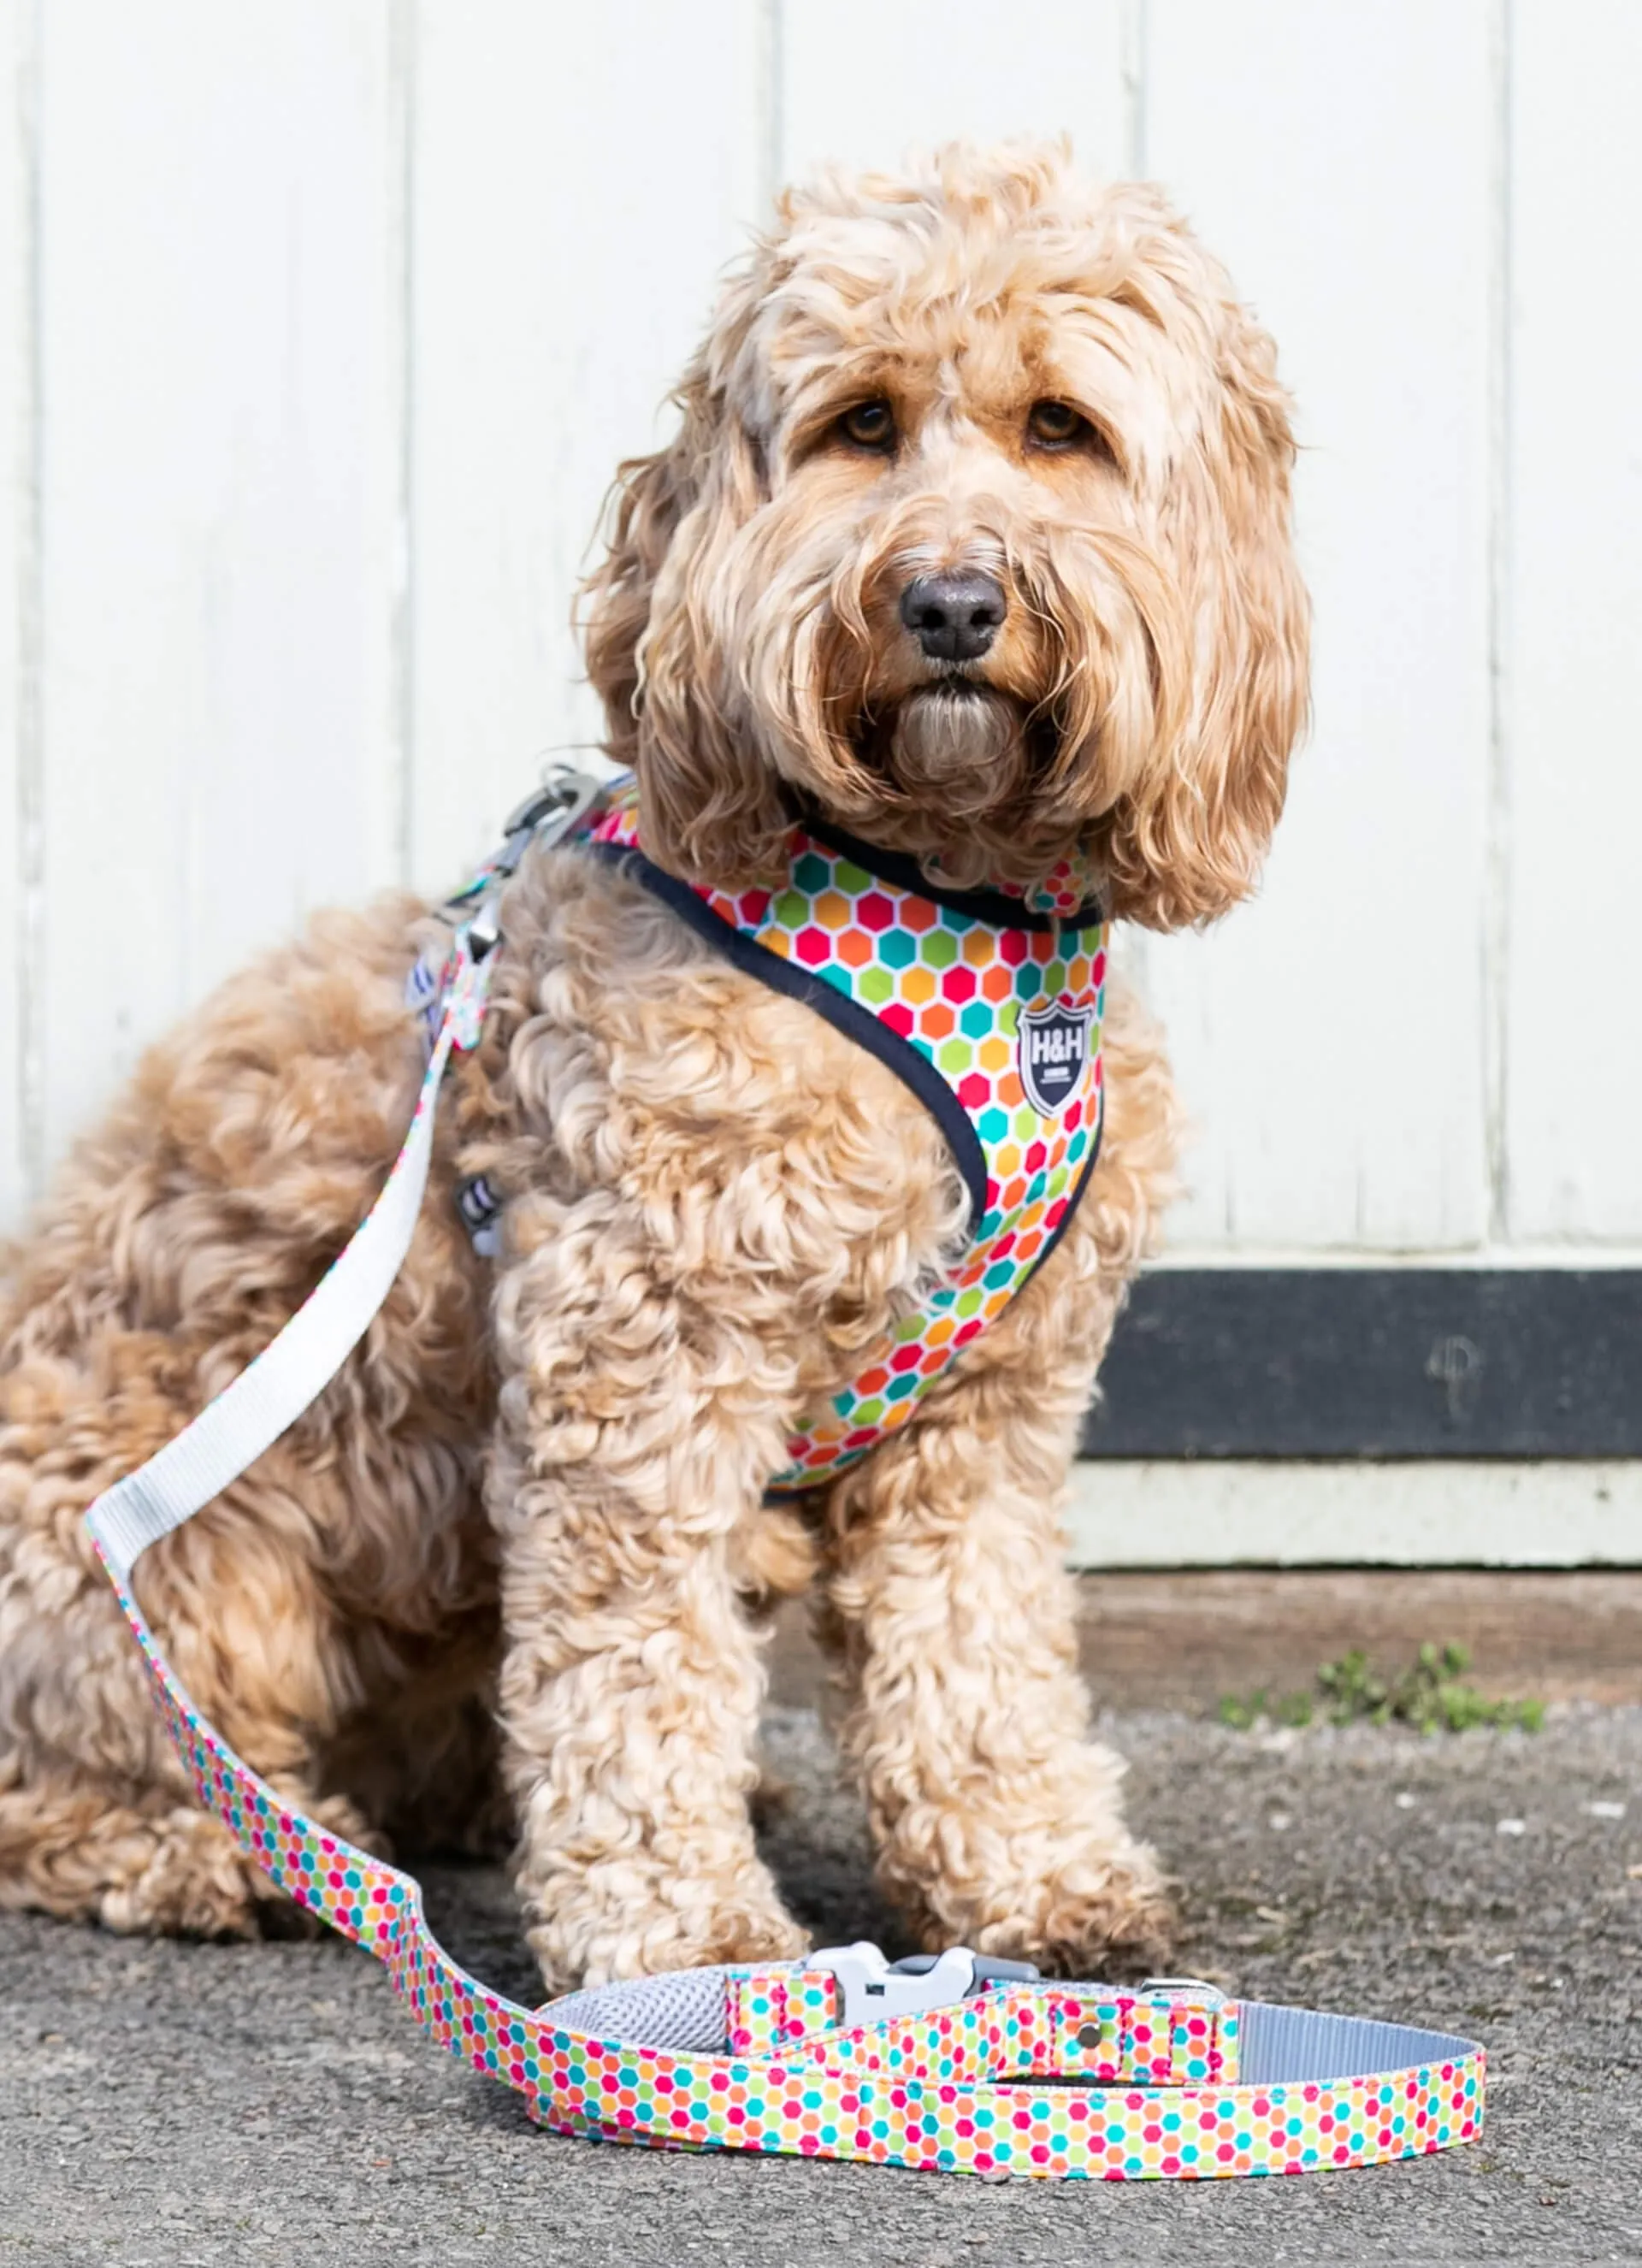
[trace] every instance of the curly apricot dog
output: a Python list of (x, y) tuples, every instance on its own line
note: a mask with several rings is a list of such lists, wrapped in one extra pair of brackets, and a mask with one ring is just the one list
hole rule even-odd
[[(1075, 1431), (1126, 1283), (1151, 1243), (1173, 1167), (1171, 1088), (1156, 1040), (1122, 1003), (1108, 1024), (1105, 1140), (1087, 1196), (1054, 1256), (881, 1446), (794, 1511), (764, 1502), (794, 1426), (849, 1381), (964, 1245), (967, 1196), (938, 1121), (880, 1060), (711, 947), (619, 864), (574, 848), (532, 853), (508, 889), (484, 1045), (463, 1063), (411, 1256), (365, 1343), (309, 1413), (207, 1513), (142, 1560), (141, 1602), (195, 1699), (262, 1774), (352, 1834), (453, 1837), (507, 1819), (531, 1940), (550, 1984), (802, 1949), (749, 1826), (764, 1600), (815, 1581), (849, 1690), (841, 1737), (863, 1780), (883, 1878), (921, 1935), (1082, 1970), (1153, 1952), (1167, 1916), (1156, 1860), (1122, 1822), (1116, 1758), (1089, 1740), (1056, 1514)], [(588, 590), (588, 652), (615, 757), (637, 769), (647, 854), (685, 882), (743, 887), (782, 871), (796, 810), (816, 812), (951, 889), (1028, 890), (1064, 860), (1081, 862), (1115, 917), (1163, 928), (1215, 917), (1248, 890), (1278, 814), (1306, 696), (1307, 609), (1289, 545), (1290, 426), (1270, 343), (1153, 189), (1087, 186), (1059, 151), (956, 148), (897, 178), (831, 179), (797, 195), (733, 279), (682, 388), (678, 438), (622, 474), (611, 545)], [(91, 1498), (165, 1442), (273, 1336), (351, 1234), (397, 1151), (423, 1067), (405, 978), (440, 917), (408, 899), (316, 921), (300, 943), (233, 979), (162, 1047), (71, 1161), (9, 1276), (0, 1360), (0, 1900), (131, 1929), (246, 1933), (277, 1918), (270, 1889), (189, 1796), (143, 1692), (136, 1653), (81, 1527)], [(457, 1182), (482, 1172), (504, 1201), (497, 1258), (477, 1257), (453, 1202)], [(503, 1788), (491, 1791), (488, 1735), (498, 1722)]]

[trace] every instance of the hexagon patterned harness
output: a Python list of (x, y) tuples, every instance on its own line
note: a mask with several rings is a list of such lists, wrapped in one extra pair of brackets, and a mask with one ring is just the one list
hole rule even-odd
[(924, 877), (911, 861), (878, 850), (812, 818), (793, 830), (786, 885), (733, 895), (678, 881), (639, 852), (636, 792), (627, 788), (591, 833), (591, 845), (622, 864), (740, 968), (810, 1006), (895, 1071), (937, 1117), (971, 1195), (971, 1232), (965, 1250), (880, 1355), (790, 1442), (791, 1464), (769, 1484), (776, 1491), (806, 1489), (828, 1480), (906, 1420), (921, 1395), (1027, 1280), (1062, 1235), (1096, 1161), (1104, 1104), (1101, 1050), (1107, 941), (1101, 909), (1062, 868), (1029, 902), (993, 892), (947, 893)]

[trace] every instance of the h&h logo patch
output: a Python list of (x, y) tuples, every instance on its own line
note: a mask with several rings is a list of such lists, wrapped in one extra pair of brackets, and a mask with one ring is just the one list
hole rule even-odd
[(1055, 1117), (1080, 1086), (1089, 1059), (1090, 1038), (1094, 1012), (1093, 1005), (1075, 1005), (1064, 997), (1022, 1013), (1018, 1021), (1018, 1068), (1022, 1087), (1034, 1108), (1041, 1116)]

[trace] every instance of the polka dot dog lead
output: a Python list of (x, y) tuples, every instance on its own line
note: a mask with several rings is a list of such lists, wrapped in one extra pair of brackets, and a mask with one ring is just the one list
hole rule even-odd
[[(482, 901), (456, 934), (437, 1037), (406, 1144), (374, 1207), (330, 1272), (280, 1335), (184, 1432), (92, 1505), (86, 1521), (139, 1646), (155, 1700), (199, 1797), (278, 1888), (378, 1958), (434, 2040), (521, 2094), (531, 2116), (556, 2132), (678, 2148), (734, 2148), (991, 2174), (1108, 2178), (1198, 2177), (1359, 2166), (1440, 2150), (1480, 2132), (1485, 2057), (1468, 2040), (1403, 2026), (1228, 1999), (1195, 1980), (1157, 1980), (1129, 1993), (1099, 1984), (1050, 1984), (1023, 1964), (984, 1962), (965, 1949), (891, 1967), (873, 1946), (834, 1948), (787, 1965), (707, 1969), (582, 1991), (532, 2010), (485, 1989), (449, 1956), (428, 1927), (416, 1881), (286, 1806), (196, 1711), (164, 1658), (134, 1596), (131, 1572), (144, 1549), (199, 1511), (280, 1434), (338, 1369), (382, 1302), (409, 1244), (429, 1169), (435, 1099), (452, 1050), (476, 1043), (494, 924)], [(587, 813), (585, 782), (549, 790), (494, 870), (505, 873), (533, 831), (557, 840)]]

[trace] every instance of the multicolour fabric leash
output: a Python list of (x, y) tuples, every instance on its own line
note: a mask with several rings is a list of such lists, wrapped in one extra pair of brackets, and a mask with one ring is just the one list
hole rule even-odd
[(328, 1276), (269, 1346), (174, 1440), (92, 1505), (86, 1522), (140, 1647), (153, 1697), (199, 1799), (280, 1889), (378, 1958), (433, 2039), (522, 2094), (530, 2116), (557, 2132), (678, 2148), (735, 2148), (972, 2172), (1108, 2178), (1196, 2177), (1363, 2165), (1440, 2150), (1480, 2132), (1485, 2056), (1475, 2043), (1438, 2032), (1258, 2003), (1236, 2003), (1196, 1980), (1160, 1980), (1128, 1993), (1101, 1984), (1057, 1984), (955, 1948), (934, 1962), (888, 1966), (873, 1946), (833, 1948), (791, 1964), (705, 1969), (582, 1991), (532, 2010), (485, 1989), (450, 1957), (428, 1927), (416, 1881), (284, 1804), (201, 1716), (167, 1663), (135, 1599), (131, 1572), (143, 1552), (219, 1494), (298, 1417), (340, 1367), (385, 1299), (412, 1237), (431, 1161), (435, 1100), (452, 1052), (477, 1044), (494, 928), (494, 891), (532, 839), (558, 841), (585, 818), (597, 791), (574, 780), (551, 787), (522, 812), (456, 933), (441, 992), (442, 1015), (410, 1129), (382, 1195)]

